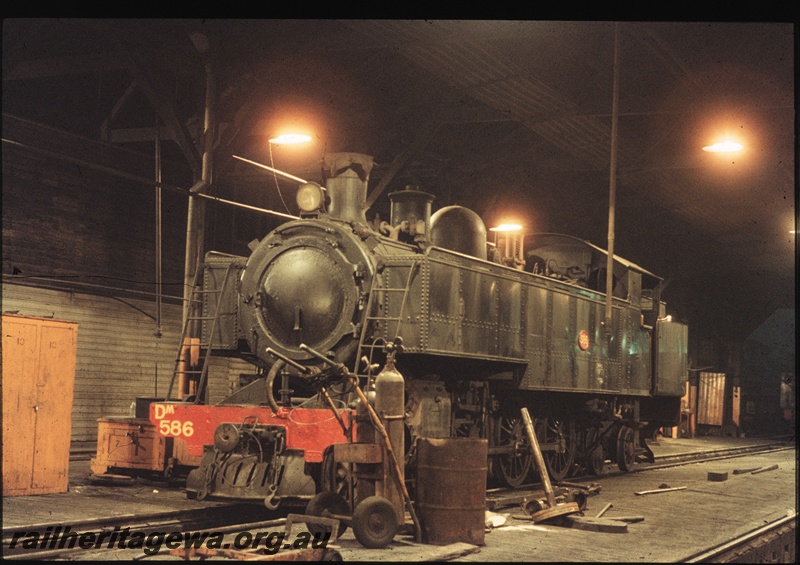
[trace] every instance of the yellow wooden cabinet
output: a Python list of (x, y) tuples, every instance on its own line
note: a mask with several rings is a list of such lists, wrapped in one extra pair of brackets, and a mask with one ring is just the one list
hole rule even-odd
[(2, 372), (3, 428), (2, 447), (3, 495), (7, 496), (66, 492), (68, 488), (69, 459), (78, 324), (59, 320), (2, 314)]

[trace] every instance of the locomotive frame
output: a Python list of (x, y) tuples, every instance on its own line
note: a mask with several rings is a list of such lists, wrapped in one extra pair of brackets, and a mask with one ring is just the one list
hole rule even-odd
[[(659, 427), (676, 425), (687, 374), (687, 327), (668, 318), (660, 295), (663, 279), (615, 255), (610, 326), (605, 325), (603, 281), (607, 255), (603, 249), (569, 235), (541, 234), (525, 238), (525, 260), (503, 257), (487, 259), (486, 231), (477, 214), (453, 205), (430, 215), (431, 195), (415, 190), (394, 192), (391, 222), (382, 234), (367, 223), (363, 210), (371, 158), (357, 154), (328, 155), (327, 210), (320, 199), (297, 220), (288, 222), (252, 245), (249, 258), (210, 253), (205, 262), (202, 339), (216, 355), (241, 356), (259, 368), (262, 377), (223, 402), (279, 414), (291, 408), (288, 398), (278, 407), (273, 388), (279, 374), (285, 380), (292, 367), (277, 361), (271, 350), (301, 366), (320, 365), (300, 345), (308, 344), (370, 383), (365, 367), (386, 361), (382, 346), (401, 336), (405, 352), (396, 362), (406, 381), (406, 464), (413, 474), (417, 438), (480, 437), (489, 440), (489, 469), (502, 483), (514, 487), (527, 481), (533, 464), (520, 416), (521, 406), (530, 409), (549, 475), (557, 482), (582, 469), (597, 475), (609, 458), (625, 471), (641, 458), (653, 460), (644, 438)], [(221, 450), (240, 451), (242, 460), (268, 448), (267, 439), (251, 448), (217, 442), (193, 477), (207, 477)], [(318, 489), (336, 487), (336, 463), (305, 460), (304, 475), (314, 478)], [(238, 498), (263, 498), (263, 491), (237, 490)], [(334, 441), (327, 436), (310, 449), (317, 452), (346, 437)], [(228, 487), (219, 482), (212, 490), (225, 497)], [(322, 187), (306, 185), (299, 190), (306, 195)], [(218, 407), (197, 405), (192, 409), (213, 412)], [(356, 405), (344, 402), (352, 420)], [(329, 410), (320, 402), (312, 409)]]

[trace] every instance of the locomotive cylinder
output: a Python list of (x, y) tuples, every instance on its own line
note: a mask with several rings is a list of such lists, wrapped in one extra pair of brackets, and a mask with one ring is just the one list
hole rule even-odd
[[(400, 470), (400, 476), (404, 476), (405, 436), (404, 422), (405, 402), (405, 385), (403, 376), (395, 369), (392, 363), (387, 363), (386, 367), (378, 374), (375, 380), (375, 410), (380, 418), (389, 438), (394, 455)], [(384, 480), (376, 482), (376, 494), (382, 496), (391, 502), (394, 507), (398, 517), (398, 523), (402, 524), (405, 520), (404, 505), (404, 497), (401, 489), (394, 479), (395, 471), (391, 468), (393, 464), (388, 456), (384, 458)]]

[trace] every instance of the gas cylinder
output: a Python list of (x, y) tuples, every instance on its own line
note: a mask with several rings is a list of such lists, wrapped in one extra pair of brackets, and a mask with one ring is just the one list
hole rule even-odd
[[(404, 477), (404, 415), (405, 411), (404, 384), (404, 378), (395, 368), (391, 355), (384, 368), (375, 379), (375, 409), (386, 431), (400, 471), (400, 477)], [(395, 508), (398, 515), (398, 523), (404, 523), (404, 499), (402, 491), (394, 478), (396, 472), (391, 468), (394, 464), (388, 456), (384, 458), (384, 466), (383, 481), (376, 481), (376, 494), (389, 500)]]

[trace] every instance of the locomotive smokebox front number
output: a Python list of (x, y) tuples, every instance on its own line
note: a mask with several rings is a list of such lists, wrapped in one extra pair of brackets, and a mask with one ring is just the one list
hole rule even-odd
[(590, 340), (589, 335), (587, 331), (584, 330), (579, 333), (578, 340), (578, 344), (581, 350), (587, 350), (590, 344)]

